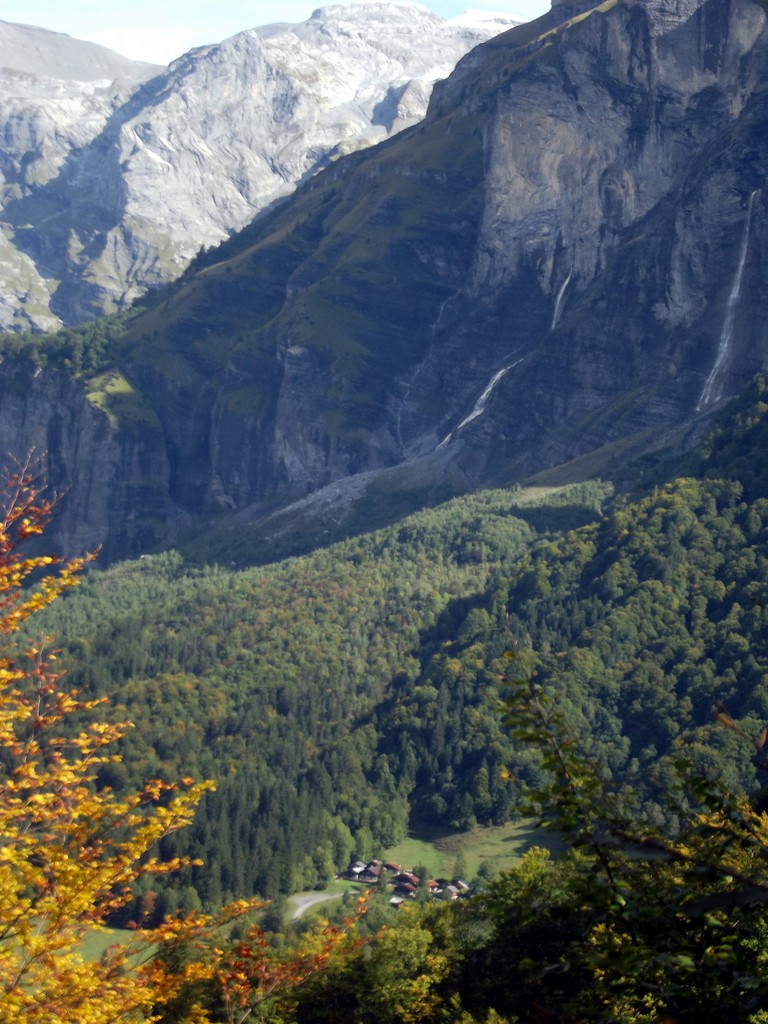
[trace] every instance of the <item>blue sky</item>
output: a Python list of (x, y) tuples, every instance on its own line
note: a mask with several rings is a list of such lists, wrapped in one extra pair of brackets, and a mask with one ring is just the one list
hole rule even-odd
[[(317, 0), (31, 0), (0, 0), (0, 20), (36, 25), (102, 44), (132, 58), (166, 63), (194, 46), (217, 42), (245, 29), (277, 21), (299, 22), (305, 20), (317, 7), (327, 5)], [(423, 5), (448, 19), (464, 12), (467, 8), (503, 11), (527, 20), (537, 17), (550, 8), (550, 0), (468, 0), (423, 0)]]

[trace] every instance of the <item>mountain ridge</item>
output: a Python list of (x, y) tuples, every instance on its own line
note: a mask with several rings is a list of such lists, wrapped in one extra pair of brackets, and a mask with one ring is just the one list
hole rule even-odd
[[(126, 540), (145, 519), (144, 543), (167, 544), (208, 517), (245, 516), (255, 522), (316, 494), (339, 495), (337, 518), (357, 517), (378, 498), (401, 509), (479, 487), (505, 485), (603, 451), (617, 465), (630, 449), (649, 448), (692, 431), (767, 364), (766, 296), (760, 274), (766, 243), (765, 195), (768, 39), (765, 10), (752, 0), (704, 0), (675, 7), (627, 0), (591, 6), (559, 6), (537, 22), (515, 28), (474, 50), (435, 92), (426, 119), (377, 146), (337, 161), (217, 249), (200, 255), (180, 280), (136, 310), (110, 352), (125, 383), (111, 413), (133, 469), (134, 493), (152, 495), (152, 515), (146, 517), (107, 467), (113, 507), (95, 535), (116, 558), (136, 550)], [(75, 483), (82, 470), (74, 453), (60, 457), (56, 484)], [(146, 474), (132, 439), (141, 428), (143, 450), (157, 460)]]
[[(0, 304), (0, 327), (48, 330), (122, 308), (149, 289), (177, 277), (201, 247), (210, 247), (246, 225), (259, 211), (337, 155), (386, 137), (423, 117), (433, 81), (448, 74), (465, 50), (506, 27), (503, 18), (457, 27), (420, 7), (370, 3), (319, 9), (306, 23), (247, 30), (217, 44), (195, 48), (163, 69), (130, 61), (65, 36), (7, 25), (15, 45), (0, 45), (0, 65), (10, 64), (0, 80), (0, 123), (11, 126), (1, 169), (5, 178), (0, 223), (7, 281)], [(30, 64), (33, 77), (18, 79), (19, 42), (43, 54)], [(54, 73), (74, 72), (69, 82), (44, 72), (49, 62)]]
[(160, 66), (149, 62), (133, 60), (105, 47), (39, 26), (10, 22), (0, 18), (0, 68), (51, 79), (89, 81), (114, 80), (122, 75), (129, 79), (139, 77), (160, 70)]

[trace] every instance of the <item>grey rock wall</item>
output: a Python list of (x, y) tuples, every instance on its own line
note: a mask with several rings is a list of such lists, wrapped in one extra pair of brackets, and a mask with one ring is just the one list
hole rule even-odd
[(5, 360), (0, 365), (0, 456), (6, 465), (24, 459), (27, 452), (35, 452), (41, 460), (51, 491), (59, 496), (53, 535), (61, 553), (71, 557), (101, 546), (104, 561), (134, 556), (172, 540), (185, 517), (169, 498), (169, 470), (163, 440), (156, 419), (148, 409), (141, 418), (123, 419), (121, 425), (90, 401), (83, 385), (52, 369), (39, 369)]

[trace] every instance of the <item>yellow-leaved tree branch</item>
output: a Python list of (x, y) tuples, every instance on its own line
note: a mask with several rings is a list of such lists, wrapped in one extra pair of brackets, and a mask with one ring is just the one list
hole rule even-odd
[[(132, 899), (131, 887), (139, 876), (176, 870), (181, 861), (160, 862), (151, 852), (161, 838), (190, 823), (198, 800), (213, 783), (183, 779), (177, 787), (154, 779), (129, 796), (96, 785), (99, 768), (119, 757), (112, 750), (131, 724), (103, 722), (93, 713), (102, 701), (86, 700), (64, 688), (52, 654), (40, 646), (22, 645), (17, 631), (26, 619), (76, 583), (92, 555), (66, 560), (23, 553), (26, 539), (41, 534), (51, 517), (56, 502), (45, 497), (35, 462), (30, 459), (0, 479), (0, 785), (0, 1024), (113, 1024), (117, 1022), (162, 1020), (168, 1006), (175, 1021), (209, 1021), (210, 1013), (194, 996), (198, 991), (229, 1020), (244, 1021), (263, 1000), (309, 976), (348, 941), (343, 928), (326, 930), (290, 957), (273, 955), (260, 940), (258, 929), (249, 930), (250, 946), (227, 947), (225, 924), (264, 905), (260, 900), (238, 900), (214, 916), (198, 914), (172, 919), (151, 930), (137, 929), (133, 942), (114, 945), (97, 961), (82, 953), (82, 941), (89, 932), (105, 928), (109, 915)], [(182, 968), (162, 951), (181, 944), (191, 951)]]

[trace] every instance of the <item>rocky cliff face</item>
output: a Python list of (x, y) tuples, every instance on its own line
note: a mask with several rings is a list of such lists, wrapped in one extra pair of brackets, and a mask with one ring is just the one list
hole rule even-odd
[[(495, 395), (498, 412), (473, 428), (466, 445), (481, 445), (487, 467), (496, 459), (528, 470), (562, 461), (639, 430), (657, 430), (709, 409), (739, 390), (768, 357), (761, 276), (765, 253), (765, 11), (759, 3), (671, 3), (608, 3), (531, 41), (517, 71), (503, 56), (503, 46), (492, 47), (481, 81), (461, 71), (446, 85), (434, 107), (436, 116), (458, 103), (486, 105), (484, 202), (467, 288), (454, 300), (470, 312), (445, 330), (483, 346), (490, 359), (474, 384), (476, 394), (496, 370), (506, 370)], [(453, 395), (466, 389), (467, 374), (447, 372), (441, 385)], [(525, 327), (505, 331), (510, 308)], [(439, 373), (437, 345), (424, 364)], [(499, 86), (490, 98), (486, 87), (493, 73)], [(443, 420), (447, 435), (453, 428), (452, 413)], [(421, 375), (425, 392), (433, 372)], [(500, 326), (487, 332), (489, 318)]]
[[(511, 481), (607, 447), (617, 452), (706, 418), (768, 361), (765, 283), (768, 120), (768, 54), (765, 10), (753, 0), (712, 0), (674, 4), (625, 0), (588, 8), (560, 4), (545, 18), (497, 37), (468, 55), (433, 97), (426, 121), (371, 150), (339, 161), (218, 250), (197, 261), (192, 271), (131, 323), (121, 344), (121, 370), (141, 400), (143, 443), (164, 458), (171, 522), (220, 511), (243, 524), (312, 497), (342, 504), (368, 487), (368, 497), (413, 492), (421, 501), (450, 490)], [(130, 410), (114, 418), (114, 442), (137, 429)], [(109, 537), (121, 528), (116, 520), (103, 526)]]
[(418, 7), (371, 3), (320, 9), (303, 25), (277, 25), (246, 31), (218, 45), (193, 50), (164, 69), (128, 61), (103, 49), (54, 33), (0, 22), (0, 121), (5, 139), (0, 164), (0, 260), (5, 274), (0, 291), (0, 329), (50, 329), (84, 320), (125, 305), (150, 288), (178, 276), (201, 247), (214, 246), (247, 223), (264, 207), (337, 156), (387, 137), (423, 117), (434, 80), (446, 77), (466, 50), (512, 24), (504, 18), (479, 20), (476, 24), (451, 24)]
[[(152, 65), (130, 61), (104, 48), (49, 31), (0, 21), (0, 121), (3, 143), (0, 154), (0, 325), (1, 330), (18, 328), (55, 329), (61, 320), (50, 310), (57, 284), (66, 274), (47, 244), (48, 225), (57, 224), (67, 203), (59, 188), (67, 168), (75, 163), (78, 155), (94, 144), (106, 124), (144, 81), (162, 70)], [(81, 250), (76, 233), (72, 233), (70, 258), (76, 259)], [(83, 225), (83, 231), (89, 229), (92, 213)]]
[(4, 454), (20, 459), (30, 450), (45, 458), (51, 490), (60, 497), (54, 526), (57, 538), (69, 553), (80, 553), (103, 544), (104, 561), (129, 557), (172, 539), (185, 518), (169, 497), (167, 457), (155, 415), (138, 400), (128, 416), (125, 406), (120, 424), (84, 386), (53, 370), (34, 368), (26, 361), (14, 364), (6, 358), (0, 366), (0, 425)]

